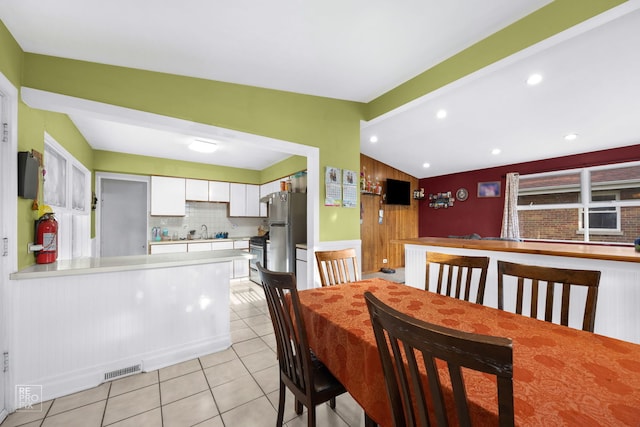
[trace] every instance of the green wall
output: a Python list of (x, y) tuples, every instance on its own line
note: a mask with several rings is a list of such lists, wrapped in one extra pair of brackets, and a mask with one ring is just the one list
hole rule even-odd
[[(18, 108), (18, 151), (27, 151), (34, 150), (44, 153), (44, 137), (45, 131), (50, 135), (86, 167), (91, 171), (93, 170), (93, 150), (68, 117), (63, 114), (33, 109), (20, 102)], [(18, 198), (17, 215), (18, 237), (17, 235), (18, 249), (17, 253), (18, 269), (23, 268), (35, 262), (33, 254), (27, 252), (27, 243), (34, 241), (34, 226), (33, 221), (37, 219), (37, 211), (32, 210), (33, 200)], [(42, 204), (41, 193), (42, 188), (40, 184), (39, 197)]]
[(19, 46), (2, 21), (0, 21), (0, 72), (2, 72), (6, 78), (12, 82), (14, 86), (19, 87), (22, 73), (23, 53)]
[(256, 171), (229, 167), (215, 166), (208, 164), (183, 161), (104, 151), (99, 150), (94, 153), (94, 167), (96, 171), (131, 174), (168, 176), (198, 179), (215, 180), (256, 184), (260, 184), (260, 171)]
[(296, 156), (292, 156), (276, 164), (261, 171), (261, 183), (265, 183), (273, 181), (293, 174), (295, 172), (307, 170), (307, 161), (306, 157)]

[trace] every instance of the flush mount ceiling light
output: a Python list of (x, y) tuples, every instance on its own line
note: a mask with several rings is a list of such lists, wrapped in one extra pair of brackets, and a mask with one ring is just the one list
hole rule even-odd
[(533, 86), (534, 86), (540, 83), (543, 79), (542, 75), (535, 73), (537, 74), (532, 74), (528, 77), (526, 81), (528, 85)]
[(189, 145), (189, 149), (201, 153), (212, 153), (216, 151), (218, 147), (216, 143), (212, 141), (209, 141), (200, 139), (196, 139)]
[(497, 148), (494, 148), (491, 152), (491, 154), (496, 155), (500, 154), (501, 152), (501, 150)]
[(439, 119), (443, 119), (447, 117), (447, 111), (443, 109), (441, 109), (437, 111), (436, 116)]
[(375, 143), (378, 142), (378, 137), (374, 135), (372, 136), (371, 136), (369, 140), (370, 140), (371, 143)]
[(430, 166), (430, 164), (428, 163), (423, 163), (423, 168), (429, 168)]
[(578, 138), (578, 134), (574, 133), (570, 133), (566, 135), (565, 134), (564, 139), (568, 141), (572, 141)]

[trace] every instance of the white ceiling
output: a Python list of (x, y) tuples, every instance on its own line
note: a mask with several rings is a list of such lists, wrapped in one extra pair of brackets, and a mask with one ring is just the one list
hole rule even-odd
[[(342, 99), (367, 102), (465, 48), (550, 2), (546, 0), (487, 0), (482, 2), (421, 0), (390, 2), (381, 0), (313, 1), (276, 0), (267, 2), (196, 0), (186, 3), (156, 0), (150, 10), (149, 2), (116, 0), (105, 2), (70, 0), (43, 2), (39, 0), (1, 0), (0, 17), (24, 51)], [(423, 177), (640, 142), (640, 130), (629, 120), (639, 114), (639, 84), (629, 78), (640, 75), (640, 18), (638, 12), (620, 20), (622, 26), (609, 36), (599, 28), (512, 65), (497, 66), (438, 91), (402, 109), (363, 125), (361, 152), (415, 176)], [(93, 148), (262, 170), (287, 155), (249, 147), (236, 140), (225, 144), (211, 157), (190, 154), (183, 148), (191, 135), (114, 122), (76, 113), (71, 117)], [(532, 89), (521, 84), (533, 69), (546, 75), (543, 83)], [(560, 139), (569, 130), (582, 136), (569, 147)], [(433, 121), (433, 112), (441, 107), (450, 111), (446, 120)], [(375, 132), (381, 141), (372, 146), (367, 138)], [(629, 1), (624, 10), (638, 9), (638, 0)], [(488, 149), (502, 148), (500, 156), (490, 156)], [(422, 169), (423, 162), (432, 163), (430, 169)]]

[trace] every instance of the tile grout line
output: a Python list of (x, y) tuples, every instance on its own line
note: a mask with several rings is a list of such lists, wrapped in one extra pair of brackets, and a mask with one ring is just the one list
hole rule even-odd
[(112, 383), (110, 380), (108, 387), (108, 389), (106, 394), (105, 405), (103, 411), (102, 418), (100, 422), (100, 425), (103, 426), (105, 421), (106, 412), (109, 400), (109, 396), (111, 389)]

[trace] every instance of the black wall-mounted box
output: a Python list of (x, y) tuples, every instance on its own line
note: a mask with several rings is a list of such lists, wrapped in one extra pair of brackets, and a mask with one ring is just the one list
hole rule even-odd
[(27, 199), (35, 199), (37, 196), (38, 183), (39, 161), (29, 152), (18, 152), (18, 196)]

